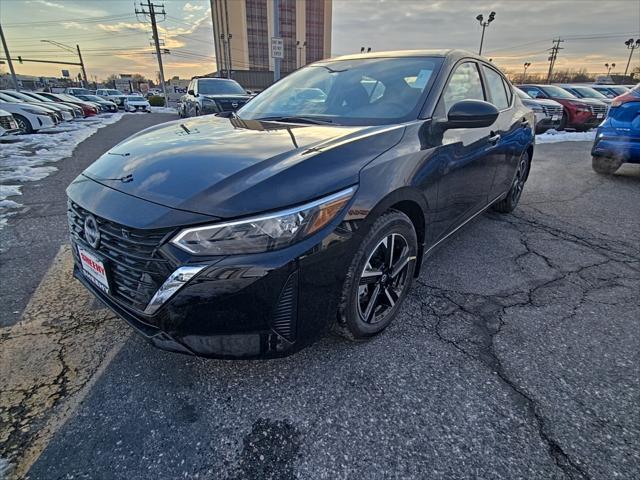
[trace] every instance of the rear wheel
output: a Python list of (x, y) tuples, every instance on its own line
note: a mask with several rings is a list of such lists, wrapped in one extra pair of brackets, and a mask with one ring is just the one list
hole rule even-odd
[(26, 118), (21, 115), (17, 114), (13, 114), (21, 134), (28, 134), (33, 133), (33, 129), (31, 124)]
[(338, 333), (352, 340), (366, 339), (384, 330), (394, 319), (413, 281), (417, 252), (417, 236), (411, 220), (401, 212), (392, 210), (378, 218), (365, 237), (352, 261), (344, 284), (336, 329)]
[(613, 174), (619, 169), (622, 164), (622, 160), (608, 157), (592, 156), (592, 167), (594, 171), (600, 174)]
[(522, 193), (529, 172), (530, 164), (529, 152), (524, 152), (519, 160), (515, 176), (510, 189), (505, 198), (493, 205), (494, 210), (503, 213), (510, 213), (516, 208)]

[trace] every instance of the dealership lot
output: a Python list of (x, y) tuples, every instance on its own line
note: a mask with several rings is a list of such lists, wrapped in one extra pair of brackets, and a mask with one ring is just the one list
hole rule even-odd
[(564, 142), (538, 146), (520, 207), (511, 215), (484, 214), (428, 259), (400, 317), (385, 334), (367, 343), (352, 344), (330, 336), (290, 358), (270, 361), (235, 362), (198, 359), (154, 350), (99, 305), (70, 277), (70, 253), (63, 245), (66, 238), (64, 187), (88, 163), (132, 131), (174, 117), (153, 114), (105, 127), (82, 144), (71, 158), (59, 163), (59, 171), (34, 187), (26, 187), (21, 201), (26, 207), (0, 232), (2, 277), (16, 279), (1, 286), (5, 306), (0, 333), (3, 390), (0, 405), (0, 455), (32, 478), (610, 478), (635, 478), (640, 472), (639, 342), (640, 316), (640, 221), (640, 167), (626, 164), (614, 177), (597, 176), (590, 168), (589, 142)]

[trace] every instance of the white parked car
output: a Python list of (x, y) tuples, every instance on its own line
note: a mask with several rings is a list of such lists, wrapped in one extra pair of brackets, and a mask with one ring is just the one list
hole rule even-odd
[(11, 113), (4, 110), (0, 110), (0, 137), (14, 133), (18, 133), (19, 129), (17, 124)]
[(126, 95), (124, 101), (124, 107), (125, 111), (133, 112), (138, 111), (151, 112), (151, 107), (149, 103), (143, 96), (139, 95)]
[(74, 119), (74, 115), (72, 109), (64, 105), (57, 105), (53, 103), (45, 102), (35, 99), (21, 92), (10, 90), (2, 90), (0, 93), (11, 97), (15, 99), (20, 103), (24, 102), (29, 103), (52, 110), (58, 114), (58, 119), (61, 121), (70, 121)]
[(20, 133), (32, 133), (41, 129), (54, 127), (58, 122), (55, 113), (50, 110), (33, 104), (12, 102), (5, 101), (0, 99), (0, 109), (4, 110), (12, 114), (18, 126)]
[(116, 89), (97, 89), (95, 94), (100, 97), (106, 100), (111, 101), (115, 103), (121, 108), (124, 104), (124, 99), (127, 95)]

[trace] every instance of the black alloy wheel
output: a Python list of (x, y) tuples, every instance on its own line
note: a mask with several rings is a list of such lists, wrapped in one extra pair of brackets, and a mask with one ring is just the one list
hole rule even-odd
[(530, 161), (528, 152), (524, 152), (519, 159), (516, 172), (510, 189), (505, 198), (495, 204), (494, 209), (503, 213), (509, 213), (515, 209), (519, 201), (523, 191), (526, 180), (527, 180), (530, 166)]
[(352, 340), (363, 339), (374, 335), (385, 329), (396, 315), (412, 283), (416, 265), (417, 245), (416, 232), (410, 219), (403, 212), (391, 211), (379, 217), (365, 237), (351, 264), (344, 286), (336, 330), (341, 334)]

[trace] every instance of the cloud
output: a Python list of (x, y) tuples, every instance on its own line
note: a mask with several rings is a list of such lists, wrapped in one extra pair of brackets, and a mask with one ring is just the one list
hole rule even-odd
[(192, 4), (188, 2), (184, 5), (183, 9), (184, 11), (189, 12), (194, 12), (199, 11), (204, 9), (204, 6), (200, 5), (192, 5)]
[(150, 30), (150, 26), (143, 23), (138, 23), (120, 22), (115, 24), (97, 24), (98, 28), (104, 31), (112, 33), (117, 33), (125, 31), (143, 31), (145, 32)]
[(61, 9), (67, 8), (63, 5), (58, 3), (51, 2), (46, 0), (35, 0), (32, 2), (28, 2), (31, 3), (38, 3), (49, 7)]
[(75, 29), (88, 31), (89, 27), (85, 25), (83, 25), (73, 21), (65, 21), (67, 22), (62, 22), (62, 26), (66, 29)]

